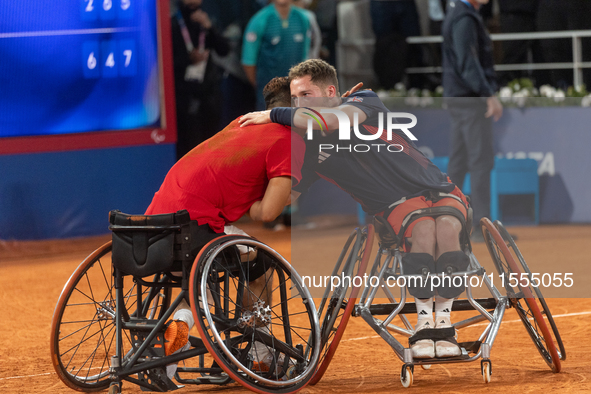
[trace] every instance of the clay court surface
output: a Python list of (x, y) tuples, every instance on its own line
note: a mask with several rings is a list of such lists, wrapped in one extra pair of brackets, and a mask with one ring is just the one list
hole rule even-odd
[[(414, 385), (407, 390), (401, 386), (399, 376), (402, 363), (386, 343), (360, 318), (351, 318), (338, 351), (323, 379), (316, 386), (303, 389), (303, 393), (341, 393), (436, 392), (480, 393), (517, 392), (521, 393), (560, 392), (575, 393), (591, 391), (591, 298), (551, 298), (547, 300), (563, 339), (568, 355), (559, 374), (552, 373), (540, 356), (514, 311), (508, 309), (492, 351), (492, 383), (485, 385), (482, 380), (479, 362), (461, 364), (433, 365), (430, 370), (415, 369)], [(89, 253), (108, 240), (109, 236), (84, 239), (34, 242), (0, 242), (0, 393), (72, 393), (57, 377), (52, 366), (49, 351), (49, 339), (52, 314), (62, 288), (73, 271)], [(560, 272), (565, 265), (580, 267), (574, 278), (576, 286), (586, 291), (589, 297), (591, 281), (587, 267), (591, 260), (591, 226), (510, 227), (510, 232), (519, 236), (517, 243), (533, 272)], [(307, 231), (297, 236), (298, 254), (307, 255), (309, 263), (328, 264), (336, 259), (345, 240), (353, 226), (349, 224)], [(290, 256), (291, 240), (289, 231), (273, 232), (247, 222), (241, 228), (269, 244), (285, 256)], [(248, 393), (236, 383), (225, 386), (188, 386), (177, 392)], [(485, 244), (474, 246), (474, 254), (489, 273), (492, 266)], [(479, 333), (482, 327), (470, 327), (459, 331), (460, 341)], [(124, 382), (123, 393), (141, 393), (140, 388)], [(302, 272), (296, 261), (295, 268)]]

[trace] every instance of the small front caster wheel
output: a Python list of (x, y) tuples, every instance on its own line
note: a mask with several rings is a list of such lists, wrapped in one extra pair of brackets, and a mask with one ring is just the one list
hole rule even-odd
[(487, 359), (483, 359), (482, 361), (481, 359), (481, 372), (485, 383), (490, 383), (491, 381), (492, 369), (492, 365), (491, 361)]
[(403, 387), (408, 388), (413, 385), (413, 377), (414, 365), (410, 364), (405, 364), (402, 366), (401, 373), (401, 382), (403, 386)]

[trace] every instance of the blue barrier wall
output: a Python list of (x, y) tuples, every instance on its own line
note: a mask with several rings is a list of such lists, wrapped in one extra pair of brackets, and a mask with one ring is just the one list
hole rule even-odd
[[(538, 163), (538, 173), (540, 177), (540, 223), (591, 223), (591, 156), (588, 152), (591, 148), (591, 109), (578, 107), (532, 107), (523, 109), (515, 108), (505, 108), (503, 116), (493, 127), (495, 139), (495, 151), (497, 155), (509, 158), (533, 157)], [(430, 157), (449, 155), (449, 145), (450, 121), (447, 111), (440, 109), (411, 109), (407, 111), (417, 116), (417, 125), (411, 130), (418, 139), (417, 145)], [(301, 207), (302, 215), (318, 214), (318, 207), (325, 203), (327, 194), (334, 201), (350, 198), (345, 193), (331, 185), (316, 186), (316, 190), (326, 194), (322, 199), (313, 189)], [(323, 213), (355, 213), (355, 204), (350, 205), (338, 203)]]
[(108, 211), (115, 209), (128, 213), (143, 213), (175, 160), (175, 144), (161, 144), (157, 145), (75, 151), (0, 156), (0, 166), (2, 173), (0, 180), (0, 239), (13, 239), (26, 240), (88, 236), (108, 233)]

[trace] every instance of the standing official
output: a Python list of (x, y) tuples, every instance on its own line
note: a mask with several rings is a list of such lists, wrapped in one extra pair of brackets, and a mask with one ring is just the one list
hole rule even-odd
[[(442, 48), (444, 96), (450, 98), (447, 102), (452, 121), (450, 155), (448, 174), (453, 182), (458, 185), (463, 185), (466, 174), (471, 173), (472, 206), (474, 213), (474, 220), (477, 225), (481, 218), (490, 216), (490, 172), (494, 165), (494, 153), (492, 127), (492, 118), (496, 121), (502, 116), (502, 106), (496, 97), (497, 83), (494, 67), (492, 45), (488, 32), (478, 11), (481, 5), (486, 4), (490, 0), (456, 0), (450, 2), (442, 28), (443, 42)], [(482, 242), (483, 238), (477, 227), (473, 234), (473, 241)]]

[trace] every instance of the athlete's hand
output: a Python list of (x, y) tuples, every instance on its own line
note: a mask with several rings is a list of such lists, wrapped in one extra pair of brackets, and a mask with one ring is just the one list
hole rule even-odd
[(192, 13), (190, 17), (192, 21), (199, 23), (204, 29), (210, 29), (212, 25), (212, 24), (208, 16), (208, 14), (201, 10), (197, 10)]
[(267, 111), (252, 112), (244, 115), (239, 119), (240, 127), (242, 127), (253, 124), (264, 124), (271, 123), (270, 110), (265, 110)]
[(354, 93), (360, 90), (363, 85), (363, 82), (360, 82), (357, 84), (352, 88), (344, 93), (341, 97), (345, 98)]
[(493, 117), (494, 121), (498, 121), (501, 117), (503, 113), (503, 107), (499, 100), (494, 96), (493, 97), (489, 97), (487, 100), (487, 112), (485, 113), (485, 117), (488, 118)]
[[(360, 90), (363, 86), (363, 83), (361, 82), (357, 84), (352, 88), (344, 93), (341, 97), (344, 98), (349, 96), (354, 93), (355, 93)], [(373, 89), (364, 89), (370, 91)]]

